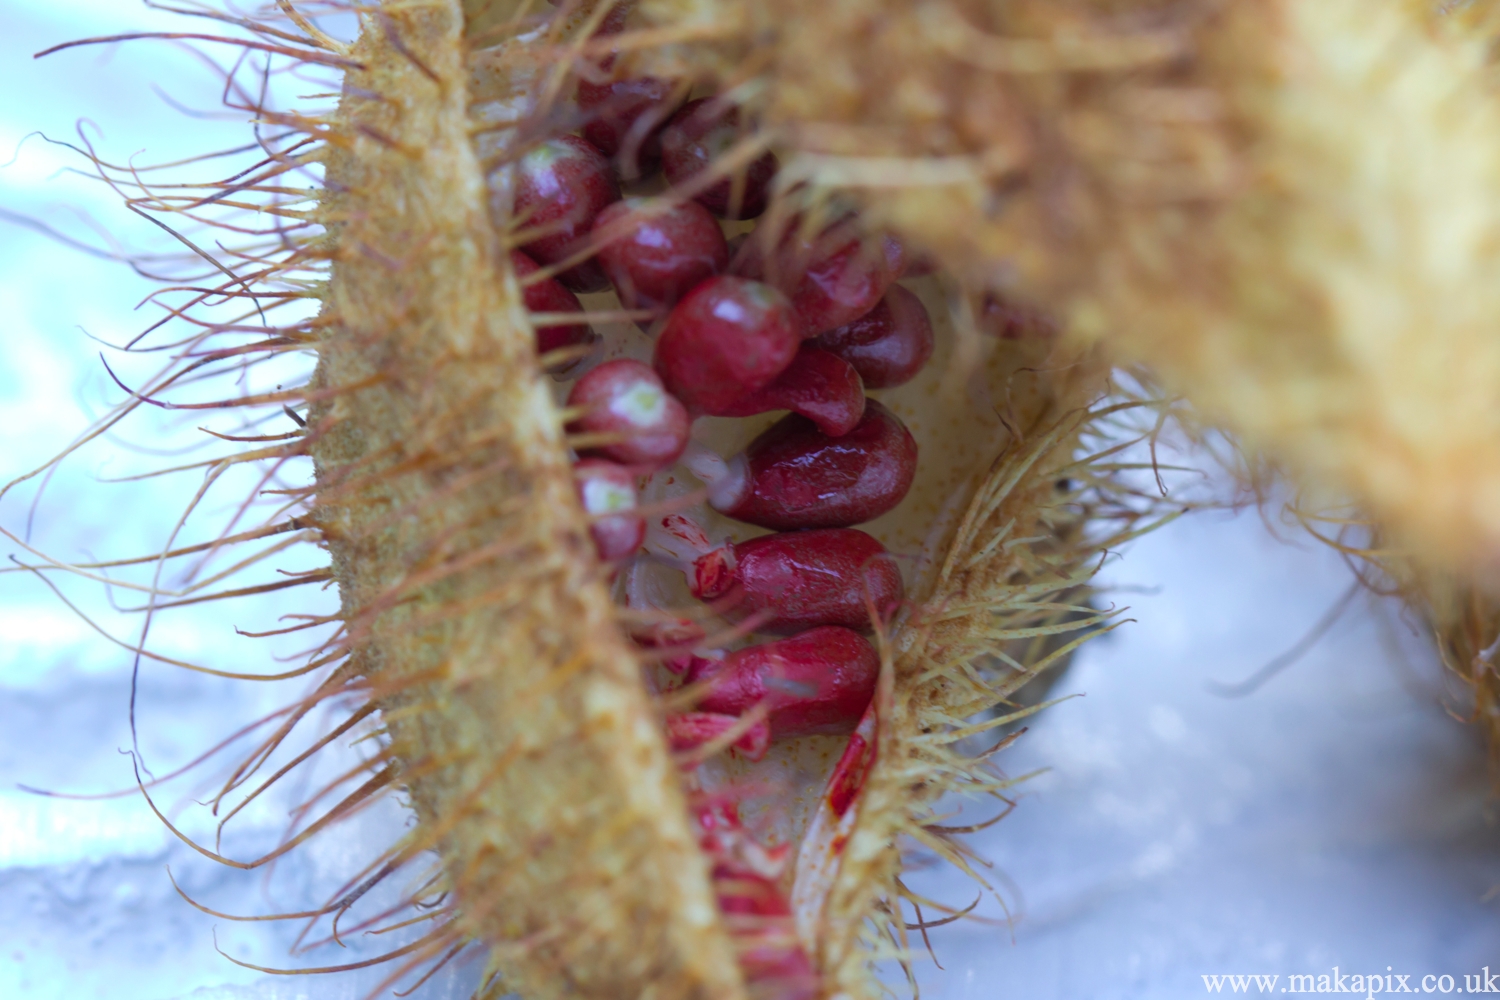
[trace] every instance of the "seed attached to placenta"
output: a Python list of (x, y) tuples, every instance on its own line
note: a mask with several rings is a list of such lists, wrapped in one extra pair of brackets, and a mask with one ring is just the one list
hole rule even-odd
[[(529, 312), (536, 313), (582, 313), (582, 308), (576, 296), (553, 278), (522, 286), (523, 299)], [(565, 347), (588, 343), (594, 336), (588, 324), (539, 325), (535, 328), (538, 354), (543, 354)], [(509, 256), (511, 265), (519, 282), (539, 270), (541, 266), (521, 250), (512, 250)]]
[(852, 365), (868, 388), (887, 388), (901, 385), (911, 380), (925, 365), (930, 358), (934, 347), (934, 336), (928, 312), (918, 297), (899, 285), (892, 285), (878, 304), (869, 312), (852, 322), (822, 334), (811, 342), (814, 346), (837, 355)]
[(880, 657), (868, 641), (850, 629), (825, 625), (792, 637), (731, 652), (722, 661), (695, 657), (685, 679), (691, 684), (711, 681), (707, 692), (694, 707), (697, 711), (739, 716), (763, 701), (767, 704), (772, 739), (818, 734), (852, 733), (872, 698), (880, 668)]
[(632, 513), (637, 505), (637, 493), (634, 474), (621, 465), (601, 459), (583, 459), (573, 467), (583, 508), (594, 519), (590, 529), (601, 559), (608, 562), (622, 559), (634, 553), (644, 541), (647, 529), (644, 518)]
[(599, 365), (579, 379), (570, 392), (568, 406), (586, 411), (567, 427), (572, 434), (619, 435), (624, 441), (590, 447), (587, 452), (647, 472), (663, 468), (676, 460), (686, 446), (691, 422), (683, 405), (666, 391), (659, 377), (649, 366), (635, 360), (619, 359)]
[(800, 344), (790, 307), (783, 295), (767, 285), (729, 276), (719, 276), (699, 284), (671, 311), (656, 343), (654, 365), (667, 387), (693, 414), (707, 413), (733, 403), (770, 383), (791, 364)]
[(832, 437), (842, 436), (854, 428), (862, 417), (866, 401), (860, 376), (852, 365), (832, 353), (804, 345), (788, 368), (770, 384), (729, 404), (707, 411), (711, 416), (744, 417), (777, 410), (790, 410), (813, 420), (824, 433)]
[[(746, 138), (739, 125), (738, 108), (717, 99), (705, 98), (686, 103), (671, 119), (661, 135), (661, 156), (663, 173), (670, 184), (680, 186), (708, 168)], [(718, 217), (734, 219), (750, 219), (761, 215), (767, 206), (769, 185), (777, 170), (777, 159), (767, 151), (735, 175), (724, 178), (698, 194), (694, 199)]]
[[(718, 224), (703, 206), (691, 201), (669, 206), (643, 199), (630, 198), (607, 207), (595, 220), (594, 231), (601, 247), (598, 258), (626, 309), (668, 310), (702, 281), (724, 272), (728, 259), (727, 245)], [(611, 231), (616, 234), (602, 242)]]
[(833, 625), (864, 631), (872, 629), (872, 612), (883, 619), (891, 615), (904, 596), (901, 573), (880, 541), (857, 529), (824, 529), (766, 535), (710, 551), (696, 560), (688, 582), (695, 596), (706, 601), (723, 601), (734, 616), (769, 614), (756, 628), (763, 631), (790, 632), (814, 626)]
[(892, 412), (876, 401), (868, 399), (862, 421), (846, 435), (834, 439), (821, 432), (813, 422), (795, 413), (783, 418), (752, 441), (743, 454), (729, 460), (727, 474), (714, 486), (709, 500), (716, 510), (740, 521), (778, 530), (847, 527), (872, 520), (895, 507), (907, 495), (916, 471), (917, 447), (908, 430)]
[[(557, 264), (583, 249), (594, 220), (606, 206), (620, 199), (620, 193), (607, 159), (588, 142), (569, 134), (547, 139), (526, 153), (513, 167), (513, 210), (524, 229), (542, 231), (521, 247), (540, 264)], [(609, 285), (607, 277), (596, 259), (589, 259), (558, 275), (558, 280), (575, 292), (601, 291)]]

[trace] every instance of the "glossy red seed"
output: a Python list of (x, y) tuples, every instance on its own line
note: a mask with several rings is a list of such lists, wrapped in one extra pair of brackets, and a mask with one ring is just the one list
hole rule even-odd
[(811, 342), (817, 347), (836, 354), (854, 367), (867, 388), (884, 388), (902, 385), (911, 380), (928, 362), (934, 349), (934, 336), (928, 312), (918, 297), (900, 285), (892, 285), (874, 309), (850, 323), (820, 335)]
[(684, 295), (705, 280), (725, 271), (729, 254), (721, 229), (706, 209), (692, 201), (667, 207), (644, 199), (630, 198), (607, 207), (596, 219), (593, 230), (601, 248), (598, 258), (626, 308), (666, 311), (678, 302)]
[(813, 337), (857, 319), (875, 307), (905, 265), (904, 249), (891, 238), (865, 239), (855, 235), (847, 221), (831, 227), (816, 236), (805, 235), (794, 221), (771, 250), (766, 249), (767, 235), (758, 230), (737, 252), (730, 272), (770, 283), (788, 295), (798, 316), (803, 337)]
[(708, 411), (710, 416), (745, 417), (777, 410), (789, 410), (812, 419), (824, 433), (834, 437), (842, 436), (854, 428), (862, 417), (865, 404), (864, 387), (856, 370), (846, 361), (831, 353), (804, 345), (787, 369), (770, 384), (731, 403)]
[(828, 252), (819, 247), (812, 248), (802, 275), (786, 289), (801, 322), (803, 335), (811, 337), (845, 324), (866, 313), (878, 303), (894, 278), (881, 248), (856, 240), (850, 240)]
[(626, 467), (600, 459), (582, 459), (574, 468), (580, 498), (586, 513), (593, 518), (590, 530), (601, 560), (615, 561), (631, 555), (643, 544), (646, 532), (645, 519), (632, 513), (638, 501), (634, 475)]
[[(672, 751), (679, 752), (695, 749), (720, 737), (740, 723), (738, 716), (707, 712), (690, 712), (667, 717), (666, 725), (668, 738)], [(767, 720), (759, 720), (733, 741), (732, 746), (754, 762), (764, 758), (770, 744), (770, 729)]]
[[(663, 173), (672, 185), (680, 187), (722, 157), (747, 136), (740, 128), (738, 109), (717, 99), (705, 98), (687, 103), (675, 113), (661, 134), (661, 158)], [(696, 200), (720, 218), (749, 219), (761, 215), (767, 206), (770, 183), (777, 170), (777, 159), (768, 151), (737, 174), (722, 179), (696, 196)]]
[(724, 406), (770, 383), (790, 365), (800, 344), (791, 310), (784, 296), (767, 285), (729, 276), (719, 276), (699, 284), (671, 311), (656, 343), (654, 365), (667, 387), (694, 415)]
[[(521, 247), (539, 263), (551, 265), (563, 261), (584, 248), (595, 217), (608, 205), (620, 199), (619, 190), (607, 160), (592, 145), (575, 136), (561, 135), (538, 144), (521, 158), (514, 170), (513, 212), (525, 230), (543, 231)], [(590, 259), (558, 275), (558, 280), (575, 292), (602, 291), (609, 283), (597, 260)]]
[(772, 739), (817, 734), (852, 732), (872, 699), (880, 668), (879, 656), (869, 642), (850, 629), (825, 625), (792, 637), (731, 652), (722, 661), (696, 657), (686, 676), (688, 683), (712, 682), (695, 710), (739, 716), (763, 702), (767, 703)]
[(725, 600), (736, 615), (771, 615), (756, 627), (764, 631), (789, 632), (820, 625), (836, 625), (863, 631), (872, 629), (871, 610), (883, 618), (891, 616), (905, 593), (901, 573), (880, 542), (858, 529), (825, 529), (765, 535), (706, 553), (696, 561), (688, 583), (697, 598), (707, 601)]
[[(536, 313), (551, 313), (582, 312), (582, 307), (575, 295), (553, 278), (522, 286), (523, 299), (529, 312)], [(542, 354), (565, 347), (587, 343), (594, 337), (589, 325), (581, 324), (538, 325), (536, 329), (537, 351)], [(518, 280), (522, 280), (541, 268), (528, 254), (513, 249), (510, 253), (510, 262)]]
[(778, 530), (847, 527), (869, 521), (891, 510), (906, 496), (916, 472), (917, 445), (897, 416), (875, 400), (868, 400), (861, 423), (847, 435), (831, 439), (806, 418), (792, 413), (754, 439), (743, 454), (729, 463), (733, 482), (710, 499), (714, 507), (731, 518)]
[(567, 426), (571, 433), (621, 435), (626, 440), (589, 449), (588, 453), (648, 472), (670, 465), (681, 455), (689, 439), (690, 420), (684, 407), (665, 390), (659, 377), (648, 365), (629, 359), (619, 359), (602, 364), (588, 372), (575, 383), (568, 397), (568, 406), (588, 411)]

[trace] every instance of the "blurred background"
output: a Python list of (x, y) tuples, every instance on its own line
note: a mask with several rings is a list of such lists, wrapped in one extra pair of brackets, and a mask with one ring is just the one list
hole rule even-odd
[[(1352, 574), (1336, 554), (1254, 511), (1195, 513), (1145, 538), (1105, 568), (1106, 600), (1129, 608), (1130, 623), (1084, 648), (1053, 692), (1074, 697), (1038, 715), (1000, 766), (1025, 781), (1015, 812), (973, 839), (990, 892), (945, 866), (921, 867), (911, 888), (958, 908), (981, 896), (975, 917), (930, 932), (933, 954), (913, 966), (925, 997), (1176, 998), (1211, 993), (1204, 975), (1352, 973), (1461, 976), (1500, 965), (1500, 839), (1478, 734), (1461, 724), (1465, 691), (1432, 660), (1416, 624), (1391, 602), (1349, 592)], [(167, 831), (138, 793), (88, 801), (33, 792), (98, 793), (133, 788), (132, 745), (156, 772), (168, 771), (299, 689), (237, 683), (143, 661), (136, 686), (136, 737), (131, 732), (132, 653), (136, 619), (117, 611), (140, 598), (95, 584), (51, 589), (30, 572), (0, 574), (0, 997), (82, 1000), (361, 998), (382, 982), (382, 966), (335, 977), (266, 975), (220, 956), (268, 967), (357, 962), (389, 947), (358, 932), (301, 960), (290, 956), (299, 925), (239, 922), (193, 909), (172, 885), (219, 913), (244, 914), (313, 907), (407, 822), (394, 803), (374, 810), (267, 872), (238, 872), (208, 861)], [(159, 40), (74, 50), (34, 62), (32, 53), (65, 40), (131, 30), (183, 30), (182, 19), (116, 0), (9, 0), (0, 46), (0, 268), (0, 480), (36, 469), (121, 397), (98, 356), (160, 316), (137, 305), (155, 286), (100, 251), (114, 238), (133, 248), (173, 249), (105, 187), (77, 173), (88, 161), (36, 134), (76, 143), (80, 131), (114, 162), (169, 160), (246, 142), (243, 116), (220, 116), (215, 72), (187, 50)], [(116, 488), (102, 481), (175, 461), (132, 444), (148, 437), (160, 453), (193, 441), (191, 415), (150, 412), (152, 432), (108, 436), (50, 478), (40, 503), (35, 480), (0, 500), (0, 526), (62, 558), (149, 552), (171, 532), (192, 478)], [(233, 632), (268, 628), (284, 607), (274, 599), (161, 615), (151, 641), (170, 656), (255, 668), (266, 648)], [(275, 845), (303, 786), (258, 799), (225, 834), (225, 853), (248, 859)], [(191, 799), (212, 793), (187, 781), (162, 806), (186, 833), (211, 844), (215, 830)], [(1310, 634), (1327, 624), (1305, 654), (1241, 698), (1224, 695)], [(466, 997), (478, 969), (457, 963), (414, 994), (426, 998)], [(317, 554), (290, 552), (280, 564), (310, 569)], [(4, 554), (26, 561), (25, 549), (8, 539)]]

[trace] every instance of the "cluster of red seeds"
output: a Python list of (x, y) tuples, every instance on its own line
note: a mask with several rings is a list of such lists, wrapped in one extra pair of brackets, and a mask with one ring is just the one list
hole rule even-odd
[[(674, 749), (688, 751), (725, 738), (750, 759), (760, 759), (775, 740), (814, 734), (853, 734), (872, 701), (880, 659), (865, 635), (902, 600), (902, 578), (880, 542), (855, 528), (900, 504), (914, 479), (918, 448), (893, 412), (865, 396), (865, 389), (898, 386), (914, 377), (932, 355), (934, 332), (919, 298), (896, 283), (909, 266), (899, 241), (864, 237), (851, 216), (815, 228), (795, 220), (727, 240), (719, 220), (751, 220), (766, 212), (778, 165), (769, 152), (728, 176), (715, 177), (715, 164), (744, 137), (739, 109), (717, 96), (690, 101), (668, 80), (612, 77), (610, 56), (577, 86), (582, 136), (559, 135), (534, 145), (517, 163), (508, 181), (514, 213), (526, 226), (511, 259), (531, 312), (548, 315), (538, 323), (538, 351), (583, 348), (593, 335), (585, 324), (561, 321), (583, 310), (575, 294), (612, 289), (655, 341), (652, 366), (625, 359), (601, 363), (576, 380), (568, 397), (579, 490), (601, 559), (616, 563), (634, 555), (646, 539), (647, 521), (637, 512), (637, 479), (682, 461), (708, 485), (709, 505), (727, 517), (777, 532), (716, 548), (679, 514), (679, 536), (701, 538), (688, 580), (694, 595), (756, 630), (787, 636), (717, 657), (685, 655), (666, 660), (683, 682), (705, 691), (692, 711), (674, 715), (667, 724)], [(713, 861), (725, 914), (785, 915), (787, 903), (774, 883), (780, 859), (756, 845), (739, 825), (734, 805), (704, 798), (699, 805), (703, 845)], [(791, 411), (728, 461), (689, 439), (698, 416), (744, 417), (779, 410)], [(791, 982), (810, 973), (800, 949), (768, 948), (748, 975)], [(666, 190), (653, 198), (621, 197), (621, 183)], [(615, 6), (598, 32), (622, 31), (625, 6)]]

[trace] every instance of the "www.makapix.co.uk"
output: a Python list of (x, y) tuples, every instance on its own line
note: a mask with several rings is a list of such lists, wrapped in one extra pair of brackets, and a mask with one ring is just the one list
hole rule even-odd
[(1428, 974), (1418, 977), (1414, 974), (1397, 974), (1388, 966), (1386, 972), (1366, 974), (1345, 972), (1335, 965), (1329, 973), (1283, 974), (1227, 974), (1202, 976), (1207, 993), (1332, 993), (1363, 994), (1371, 1000), (1378, 994), (1401, 993), (1500, 993), (1500, 971), (1492, 973), (1488, 965), (1476, 974)]

